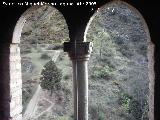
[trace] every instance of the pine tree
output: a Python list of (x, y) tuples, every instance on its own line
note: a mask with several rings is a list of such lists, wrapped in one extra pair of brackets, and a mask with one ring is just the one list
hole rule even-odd
[(55, 62), (51, 60), (50, 62), (49, 60), (49, 62), (45, 64), (44, 68), (41, 73), (42, 77), (40, 79), (41, 83), (40, 81), (40, 84), (43, 89), (51, 90), (51, 96), (53, 92), (53, 90), (58, 90), (60, 86), (60, 82), (62, 78), (62, 74), (60, 69), (58, 68), (57, 67), (55, 63), (53, 63)]

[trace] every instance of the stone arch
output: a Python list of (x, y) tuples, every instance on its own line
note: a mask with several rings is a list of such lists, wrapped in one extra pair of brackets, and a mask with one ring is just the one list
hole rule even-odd
[[(42, 4), (41, 6), (37, 5), (35, 5), (31, 7), (26, 10), (20, 17), (16, 24), (13, 32), (12, 41), (13, 44), (20, 43), (20, 39), (22, 30), (28, 16), (28, 14), (35, 10), (36, 10), (42, 7)], [(62, 13), (52, 6), (50, 5), (46, 5), (44, 6), (49, 6), (56, 10), (58, 12), (60, 13), (58, 14), (62, 14)], [(63, 19), (65, 20), (64, 16)]]
[[(114, 0), (104, 5), (99, 8), (98, 9), (93, 15), (90, 19), (88, 23), (85, 31), (84, 40), (87, 41), (92, 41), (94, 43), (95, 42), (89, 39), (94, 36), (92, 36), (90, 37), (88, 33), (92, 29), (94, 29), (95, 26), (93, 25), (95, 22), (94, 20), (97, 18), (99, 20), (98, 17), (101, 17), (97, 15), (103, 13), (103, 16), (105, 16), (105, 12), (103, 11), (107, 11), (107, 7), (109, 11), (109, 7), (124, 6), (132, 12), (137, 15), (141, 22), (143, 27), (142, 28), (146, 34), (145, 33), (146, 41), (143, 41), (147, 43), (147, 51), (148, 67), (148, 72), (147, 72), (149, 80), (148, 89), (149, 87), (149, 96), (148, 98), (149, 110), (148, 114), (149, 120), (154, 120), (154, 45), (151, 41), (149, 30), (146, 22), (141, 14), (136, 8), (125, 2), (124, 1)], [(94, 48), (94, 44), (93, 43), (93, 48)], [(114, 10), (113, 8), (112, 10)], [(108, 24), (110, 24), (109, 22)], [(108, 34), (107, 32), (106, 34)], [(107, 25), (107, 22), (106, 23)], [(91, 27), (92, 25), (92, 28)], [(91, 58), (92, 60), (92, 57)]]
[(137, 14), (143, 22), (144, 23), (144, 27), (146, 32), (148, 36), (147, 36), (150, 43), (151, 40), (149, 30), (147, 23), (140, 12), (137, 10), (139, 9), (137, 9), (133, 6), (126, 2), (119, 0), (114, 0), (112, 1), (107, 3), (103, 5), (95, 11), (95, 12), (90, 19), (86, 27), (85, 32), (84, 38), (86, 41), (86, 35), (90, 25), (98, 12), (99, 12), (99, 10), (104, 8), (108, 5), (110, 5), (114, 3), (117, 4), (122, 4), (126, 5), (126, 6)]
[[(21, 64), (20, 47), (21, 41), (20, 41), (22, 30), (26, 22), (26, 20), (29, 14), (35, 10), (36, 10), (42, 7), (43, 6), (34, 5), (25, 11), (21, 16), (17, 22), (13, 32), (12, 41), (12, 43), (10, 45), (9, 65), (10, 77), (10, 94), (11, 98), (10, 105), (10, 113), (8, 113), (13, 120), (22, 120), (22, 79)], [(50, 5), (46, 5), (50, 7), (51, 7), (57, 11), (57, 12), (63, 16), (57, 9)], [(64, 17), (63, 19), (65, 20)]]
[(41, 7), (43, 6), (41, 6), (35, 5), (37, 6), (33, 6), (27, 9), (20, 17), (15, 26), (13, 33), (12, 39), (12, 43), (16, 43), (14, 44), (19, 43), (20, 43), (20, 39), (22, 30), (24, 25), (26, 21), (27, 15), (31, 12)]

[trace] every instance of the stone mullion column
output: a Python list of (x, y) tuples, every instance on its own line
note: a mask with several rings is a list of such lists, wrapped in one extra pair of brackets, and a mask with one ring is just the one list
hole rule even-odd
[(72, 67), (73, 71), (73, 87), (74, 101), (74, 120), (77, 120), (78, 116), (78, 89), (77, 76), (77, 62), (73, 60), (72, 63), (73, 69)]
[(74, 92), (74, 120), (88, 120), (88, 71), (87, 64), (89, 59), (92, 46), (93, 45), (89, 42), (85, 42), (75, 43), (67, 42), (69, 43), (64, 43), (64, 51), (67, 52), (68, 52), (70, 58), (71, 58), (73, 65), (73, 74)]
[(13, 120), (22, 120), (22, 81), (21, 68), (21, 64), (20, 49), (18, 45), (19, 44), (11, 44), (10, 47), (10, 59), (9, 57), (10, 63), (10, 115), (12, 119)]
[(88, 66), (87, 62), (89, 61), (85, 61), (86, 60), (82, 61), (77, 61), (77, 73), (78, 71), (77, 75), (78, 91), (78, 120), (88, 120), (88, 73), (87, 64)]

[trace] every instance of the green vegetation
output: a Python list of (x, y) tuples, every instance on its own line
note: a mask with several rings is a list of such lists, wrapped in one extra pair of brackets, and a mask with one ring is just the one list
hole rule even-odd
[[(99, 10), (89, 27), (87, 35), (87, 41), (92, 41), (94, 45), (90, 60), (89, 61), (89, 120), (148, 120), (148, 71), (147, 48), (146, 34), (142, 22), (136, 14), (122, 4), (114, 4)], [(67, 54), (57, 50), (62, 49), (62, 46), (63, 41), (69, 40), (68, 30), (62, 15), (56, 10), (46, 6), (45, 6), (40, 9), (36, 10), (29, 16), (22, 32), (21, 45), (21, 56), (26, 60), (22, 60), (23, 80), (23, 104), (25, 109), (27, 103), (31, 98), (37, 86), (40, 82), (42, 89), (48, 89), (42, 91), (46, 94), (42, 97), (46, 97), (43, 101), (50, 104), (54, 102), (54, 107), (49, 110), (38, 118), (40, 120), (71, 120), (73, 115), (73, 94), (72, 67)], [(40, 112), (48, 106), (41, 104), (36, 112)], [(49, 59), (54, 57), (57, 53), (59, 55), (55, 63)], [(50, 91), (51, 91), (52, 96), (48, 96)]]
[(50, 59), (51, 58), (48, 54), (44, 53), (41, 55), (41, 59)]
[(104, 107), (99, 104), (95, 105), (91, 105), (89, 108), (89, 111), (91, 111), (91, 117), (90, 115), (91, 118), (89, 119), (96, 120), (106, 120), (107, 119), (106, 116), (105, 112)]
[(65, 41), (68, 41), (69, 39), (69, 33), (67, 25), (63, 16), (58, 10), (53, 7), (45, 5), (41, 7), (37, 9), (36, 9), (29, 14), (28, 15), (26, 19), (27, 22), (26, 23), (23, 28), (21, 40), (22, 45), (23, 44), (53, 44), (57, 43), (61, 44)]
[(131, 106), (130, 106), (132, 98), (132, 97), (127, 94), (123, 93), (122, 93), (119, 98), (119, 103), (126, 112), (129, 113), (130, 111)]
[[(99, 112), (102, 114), (101, 116), (108, 116), (104, 119), (111, 120), (148, 120), (147, 111), (148, 113), (148, 85), (149, 81), (148, 74), (147, 51), (147, 47), (148, 45), (147, 40), (147, 36), (141, 20), (138, 15), (133, 12), (125, 6), (126, 5), (121, 4), (117, 6), (117, 4), (113, 4), (100, 10), (94, 17), (95, 17), (92, 21), (87, 32), (86, 39), (93, 42), (93, 49), (89, 63), (89, 91), (90, 89), (89, 103), (90, 107), (94, 108), (95, 110), (89, 108), (90, 120), (97, 120), (100, 116), (94, 106), (101, 104), (99, 109), (103, 109), (103, 112)], [(125, 10), (125, 14), (123, 13)]]
[(72, 79), (71, 76), (72, 75), (66, 75), (62, 78), (64, 78), (64, 80)]
[[(41, 93), (44, 99), (38, 99), (37, 102), (38, 102), (37, 109), (34, 114), (39, 114), (48, 107), (49, 104), (54, 103), (54, 107), (50, 109), (45, 113), (38, 118), (38, 120), (54, 120), (58, 118), (63, 115), (69, 120), (69, 115), (73, 113), (72, 104), (73, 97), (72, 96), (72, 88), (71, 65), (67, 55), (61, 52), (63, 47), (62, 43), (69, 40), (69, 33), (67, 25), (61, 13), (52, 7), (48, 6), (42, 6), (37, 9), (33, 9), (35, 10), (30, 12), (26, 17), (26, 21), (23, 28), (21, 36), (21, 41), (20, 48), (21, 46), (22, 68), (23, 90), (23, 94), (22, 98), (23, 102), (23, 114), (27, 106), (32, 97), (37, 89), (37, 86), (41, 83), (42, 86), (50, 89), (51, 85), (47, 85), (47, 81), (41, 81), (42, 79), (49, 78), (54, 78), (54, 80), (50, 82), (54, 86), (54, 90), (44, 90), (40, 90), (40, 95)], [(54, 57), (56, 61), (52, 67), (59, 71), (55, 71), (55, 73), (58, 76), (55, 78), (48, 73), (44, 71), (44, 66), (46, 66), (50, 59), (54, 59)], [(40, 102), (45, 103), (43, 104), (39, 105)], [(51, 91), (52, 96), (50, 96), (50, 91)], [(43, 70), (43, 76), (41, 74)], [(49, 71), (52, 72), (54, 71)]]
[(60, 83), (62, 79), (62, 74), (60, 69), (58, 69), (54, 62), (55, 61), (51, 61), (51, 59), (44, 67), (44, 68), (41, 73), (42, 77), (40, 79), (41, 83), (40, 81), (40, 84), (43, 89), (51, 90), (51, 96), (53, 92), (53, 90), (57, 90), (60, 89)]
[(111, 75), (113, 70), (111, 67), (107, 66), (102, 66), (96, 67), (98, 66), (94, 67), (93, 68), (93, 74), (92, 72), (91, 77), (95, 79), (102, 78), (107, 80), (111, 79)]

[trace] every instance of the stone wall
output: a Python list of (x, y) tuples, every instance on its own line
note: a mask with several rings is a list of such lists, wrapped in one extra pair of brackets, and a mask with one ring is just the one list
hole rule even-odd
[(22, 120), (22, 114), (21, 116), (22, 108), (22, 87), (21, 70), (21, 66), (20, 51), (18, 45), (19, 44), (2, 44), (0, 47), (0, 86), (0, 120)]
[(22, 84), (21, 67), (21, 62), (20, 53), (20, 49), (18, 45), (19, 44), (11, 44), (10, 47), (10, 97), (11, 95), (10, 110), (11, 110), (10, 114), (12, 118), (12, 120), (22, 120)]
[(154, 63), (154, 44), (152, 43), (150, 43), (148, 48), (148, 52), (149, 64), (149, 82), (150, 80), (149, 85), (149, 120), (154, 120), (154, 93), (155, 95), (154, 91), (155, 81), (154, 82), (155, 78)]

